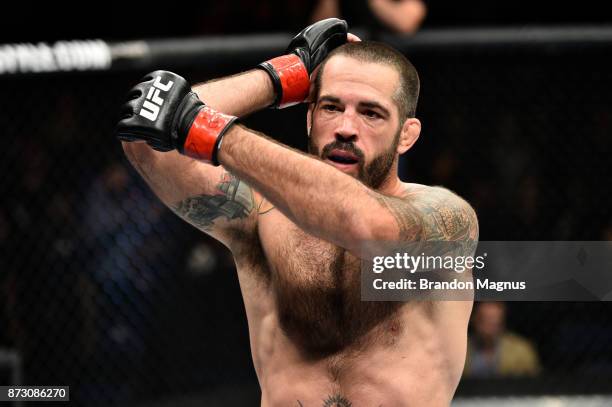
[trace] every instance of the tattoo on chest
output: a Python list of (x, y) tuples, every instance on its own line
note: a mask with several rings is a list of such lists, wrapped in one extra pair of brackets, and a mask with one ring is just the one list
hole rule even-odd
[[(324, 399), (322, 407), (352, 407), (352, 403), (346, 398), (338, 394), (331, 396), (329, 396), (325, 401)], [(304, 407), (304, 406), (300, 400), (297, 400), (298, 406), (299, 407)]]
[(325, 400), (324, 401), (323, 407), (350, 407), (353, 405), (352, 404), (349, 400), (342, 396), (338, 394), (335, 395), (331, 396), (330, 396)]
[(174, 211), (180, 216), (184, 218), (199, 228), (206, 231), (211, 229), (215, 220), (220, 217), (224, 217), (228, 220), (240, 219), (245, 218), (250, 214), (254, 207), (254, 200), (252, 190), (248, 185), (229, 173), (225, 172), (216, 186), (217, 190), (215, 194), (207, 194), (191, 197), (184, 200), (173, 206)]

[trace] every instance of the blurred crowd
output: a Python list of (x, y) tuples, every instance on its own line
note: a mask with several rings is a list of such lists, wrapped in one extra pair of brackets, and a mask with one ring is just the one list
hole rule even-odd
[[(349, 22), (351, 29), (367, 34), (371, 37), (383, 33), (414, 34), (423, 22), (427, 13), (427, 6), (425, 0), (371, 0), (349, 1), (342, 0), (292, 1), (282, 1), (268, 0), (255, 3), (243, 0), (235, 0), (229, 2), (217, 3), (211, 7), (210, 13), (203, 13), (198, 16), (199, 20), (195, 25), (199, 33), (214, 34), (230, 32), (239, 33), (248, 33), (266, 31), (296, 32), (310, 23), (332, 17), (343, 18)], [(229, 27), (228, 22), (236, 21)]]
[(472, 313), (471, 332), (468, 342), (468, 349), (464, 375), (470, 377), (484, 378), (510, 376), (537, 376), (541, 370), (538, 354), (533, 344), (524, 337), (508, 330), (506, 323), (506, 304), (502, 302), (481, 302), (476, 305)]
[[(459, 2), (448, 2), (421, 0), (261, 0), (256, 2), (244, 0), (227, 0), (220, 2), (202, 2), (167, 5), (168, 12), (172, 12), (171, 17), (148, 5), (137, 2), (105, 3), (93, 7), (86, 3), (72, 3), (65, 9), (71, 12), (60, 12), (56, 3), (45, 3), (37, 6), (37, 13), (32, 13), (27, 3), (12, 3), (13, 15), (20, 17), (6, 20), (0, 28), (0, 42), (49, 41), (89, 38), (100, 38), (114, 41), (158, 37), (179, 37), (189, 35), (222, 35), (246, 33), (296, 32), (311, 22), (325, 17), (336, 16), (348, 20), (350, 28), (375, 35), (386, 32), (412, 34), (420, 27), (520, 26), (524, 25), (599, 24), (611, 21), (612, 15), (608, 9), (596, 0), (583, 0), (578, 7), (567, 7), (555, 2), (531, 2), (528, 8), (521, 2), (494, 2), (479, 0), (467, 0)], [(26, 15), (28, 24), (23, 23)]]

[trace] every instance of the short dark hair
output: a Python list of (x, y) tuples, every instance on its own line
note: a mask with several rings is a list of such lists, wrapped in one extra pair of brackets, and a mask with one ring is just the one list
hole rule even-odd
[(321, 87), (321, 80), (325, 65), (333, 56), (340, 55), (348, 56), (357, 60), (365, 62), (378, 63), (390, 66), (398, 72), (400, 79), (400, 84), (393, 98), (398, 107), (400, 119), (404, 119), (410, 117), (415, 117), (416, 107), (419, 94), (420, 83), (417, 71), (409, 60), (402, 54), (396, 50), (382, 43), (371, 41), (360, 41), (347, 43), (333, 50), (321, 64), (315, 80), (314, 88), (315, 102), (318, 98)]

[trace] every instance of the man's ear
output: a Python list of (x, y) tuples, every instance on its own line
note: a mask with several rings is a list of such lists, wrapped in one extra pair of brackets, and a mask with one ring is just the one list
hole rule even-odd
[(415, 118), (407, 118), (404, 123), (401, 130), (399, 142), (397, 149), (397, 151), (400, 155), (406, 152), (412, 147), (419, 137), (421, 129), (421, 124), (419, 120)]

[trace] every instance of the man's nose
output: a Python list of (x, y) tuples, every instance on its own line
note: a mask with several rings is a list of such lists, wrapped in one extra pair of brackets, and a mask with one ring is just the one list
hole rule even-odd
[(358, 130), (355, 122), (355, 118), (353, 114), (349, 112), (344, 112), (340, 118), (340, 122), (336, 130), (335, 135), (337, 140), (346, 141), (355, 141), (358, 135)]

